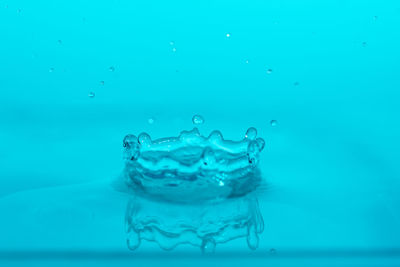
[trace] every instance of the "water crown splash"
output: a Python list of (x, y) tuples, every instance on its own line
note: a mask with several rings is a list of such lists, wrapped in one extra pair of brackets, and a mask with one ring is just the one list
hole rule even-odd
[(147, 194), (160, 197), (168, 200), (189, 202), (220, 197), (227, 197), (244, 194), (254, 189), (258, 184), (260, 177), (258, 166), (260, 152), (265, 148), (265, 141), (261, 138), (257, 138), (257, 130), (249, 127), (243, 140), (237, 141), (225, 140), (220, 131), (214, 131), (207, 137), (202, 136), (196, 127), (190, 131), (182, 131), (178, 137), (161, 138), (153, 141), (147, 133), (142, 133), (137, 137), (131, 134), (126, 136), (123, 141), (125, 165), (124, 176), (128, 186), (139, 189)]

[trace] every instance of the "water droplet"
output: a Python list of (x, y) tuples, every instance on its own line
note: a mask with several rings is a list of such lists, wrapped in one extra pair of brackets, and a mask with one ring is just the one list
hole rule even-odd
[(253, 250), (257, 249), (257, 248), (259, 244), (259, 239), (255, 226), (252, 224), (248, 226), (247, 243), (249, 248)]
[(105, 85), (105, 81), (100, 81), (100, 85)]
[(250, 127), (246, 132), (245, 138), (248, 139), (253, 140), (255, 139), (257, 135), (257, 131), (254, 127)]
[(171, 46), (175, 44), (175, 42), (174, 41), (170, 41), (170, 44)]
[(213, 168), (213, 166), (216, 162), (216, 158), (214, 152), (210, 147), (206, 147), (203, 153), (203, 164), (208, 167)]
[(249, 60), (245, 60), (245, 63), (248, 64), (249, 64)]
[(55, 70), (52, 66), (49, 70), (50, 73), (54, 72), (54, 70)]
[(277, 126), (278, 123), (277, 120), (271, 120), (270, 123), (271, 126), (273, 127)]
[(125, 148), (124, 154), (124, 158), (128, 160), (137, 160), (140, 154), (140, 146), (138, 142), (138, 138), (135, 135), (129, 134), (128, 135), (124, 137), (123, 144), (123, 145)]
[(216, 130), (212, 131), (208, 138), (211, 143), (217, 143), (223, 139), (222, 133), (220, 131)]
[(230, 33), (226, 33), (226, 37), (229, 38), (231, 37), (231, 34)]
[(215, 252), (216, 243), (212, 237), (205, 237), (203, 240), (201, 247), (202, 253), (205, 254), (211, 254)]
[(265, 146), (265, 140), (261, 138), (257, 138), (256, 140), (259, 148), (261, 152), (264, 148)]
[(261, 150), (259, 146), (258, 147), (258, 142), (254, 141), (253, 141), (249, 143), (247, 150), (248, 161), (251, 166), (256, 166), (258, 163), (258, 157), (259, 153)]
[(123, 140), (123, 146), (127, 148), (133, 147), (132, 146), (133, 144), (137, 144), (138, 143), (138, 139), (135, 135), (131, 134), (129, 134), (125, 136)]
[(271, 74), (273, 70), (271, 69), (267, 69), (266, 73), (269, 74)]
[(89, 92), (88, 96), (91, 98), (94, 98), (95, 97), (95, 93), (93, 92)]
[(152, 141), (151, 142), (151, 137), (146, 133), (141, 133), (138, 138), (140, 144), (141, 144), (145, 146), (147, 146), (151, 145)]
[(193, 124), (198, 125), (203, 124), (204, 122), (204, 118), (200, 115), (194, 115), (192, 118), (192, 120)]
[(176, 52), (176, 48), (174, 48), (176, 47), (172, 48), (172, 52)]
[(130, 250), (134, 250), (138, 248), (140, 245), (140, 237), (138, 233), (134, 231), (130, 231), (132, 232), (128, 233), (127, 241), (127, 245)]
[(149, 118), (148, 121), (149, 124), (153, 124), (155, 120), (154, 118)]
[(292, 85), (297, 86), (301, 83), (297, 82), (293, 82), (295, 83)]
[(115, 71), (115, 67), (114, 66), (110, 66), (109, 69), (110, 72), (114, 72)]

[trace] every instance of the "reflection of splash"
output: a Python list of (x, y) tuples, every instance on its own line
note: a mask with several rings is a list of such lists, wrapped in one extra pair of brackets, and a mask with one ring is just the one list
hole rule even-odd
[(256, 197), (252, 193), (242, 197), (226, 199), (222, 201), (209, 203), (209, 205), (186, 205), (181, 203), (161, 202), (146, 198), (139, 197), (135, 197), (128, 203), (125, 222), (126, 226), (128, 247), (133, 250), (139, 247), (142, 240), (156, 242), (162, 249), (169, 250), (180, 244), (189, 244), (200, 247), (203, 252), (213, 252), (217, 244), (224, 243), (237, 238), (246, 237), (249, 248), (255, 250), (258, 246), (259, 239), (258, 235), (263, 231), (264, 225)]
[(261, 138), (256, 138), (257, 132), (255, 128), (248, 128), (244, 140), (238, 141), (224, 140), (220, 131), (214, 131), (207, 137), (202, 136), (196, 127), (190, 131), (184, 131), (177, 137), (165, 138), (152, 141), (149, 134), (143, 133), (138, 136), (128, 135), (124, 138), (124, 156), (126, 163), (124, 175), (129, 186), (141, 189), (145, 192), (167, 199), (177, 201), (192, 201), (198, 199), (205, 199), (238, 195), (242, 195), (254, 189), (259, 179), (259, 173), (256, 167), (259, 160), (259, 153), (264, 149), (265, 141)]

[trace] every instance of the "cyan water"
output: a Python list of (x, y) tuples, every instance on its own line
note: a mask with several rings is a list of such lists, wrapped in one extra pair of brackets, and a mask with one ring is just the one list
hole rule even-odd
[(0, 266), (68, 266), (72, 265), (159, 266), (267, 266), (398, 266), (400, 262), (400, 5), (399, 1), (326, 0), (172, 1), (102, 0), (98, 1), (0, 0)]

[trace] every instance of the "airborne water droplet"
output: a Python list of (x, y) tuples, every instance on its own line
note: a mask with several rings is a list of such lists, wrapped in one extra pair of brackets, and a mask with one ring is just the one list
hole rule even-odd
[(194, 115), (192, 118), (192, 120), (193, 124), (198, 125), (203, 124), (204, 122), (204, 118), (200, 115)]

